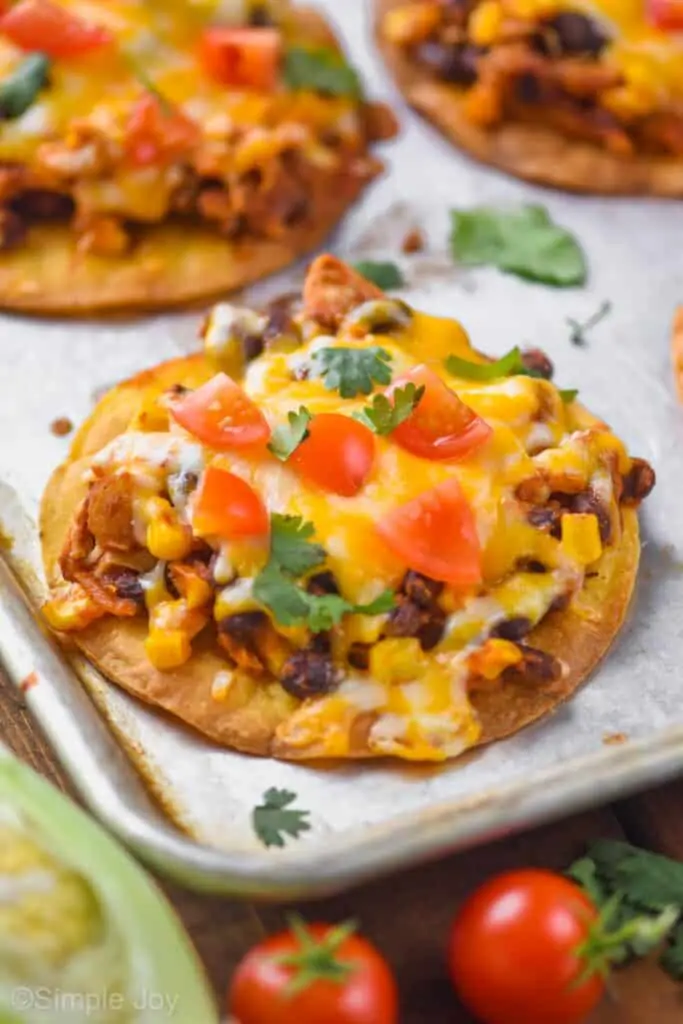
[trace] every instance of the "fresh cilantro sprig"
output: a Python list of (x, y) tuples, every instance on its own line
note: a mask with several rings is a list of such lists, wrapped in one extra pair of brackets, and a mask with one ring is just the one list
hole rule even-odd
[(572, 864), (567, 874), (581, 885), (594, 903), (604, 913), (608, 907), (612, 928), (625, 931), (622, 959), (643, 955), (666, 942), (660, 961), (663, 968), (676, 980), (683, 980), (683, 864), (620, 841), (599, 840), (590, 845), (584, 857)]
[[(470, 380), (484, 382), (498, 379), (504, 377), (520, 375), (538, 378), (543, 377), (540, 373), (526, 366), (524, 362), (522, 353), (519, 347), (515, 347), (495, 362), (475, 363), (453, 355), (448, 356), (445, 362), (446, 369), (450, 374), (464, 380)], [(578, 389), (558, 389), (561, 400), (567, 404), (573, 402), (578, 393)]]
[(307, 438), (309, 433), (308, 426), (312, 418), (311, 413), (302, 405), (297, 413), (292, 411), (288, 413), (288, 422), (275, 428), (272, 433), (271, 440), (267, 446), (271, 453), (283, 462), (290, 458), (299, 445)]
[(252, 815), (253, 828), (260, 841), (267, 847), (285, 847), (285, 836), (297, 838), (303, 833), (310, 830), (311, 826), (308, 820), (310, 812), (295, 809), (290, 806), (298, 797), (295, 793), (283, 789), (271, 788), (263, 794), (262, 803), (254, 808)]
[(390, 398), (381, 393), (374, 395), (371, 403), (354, 416), (380, 436), (389, 434), (408, 418), (419, 404), (425, 392), (425, 386), (417, 387), (413, 382), (409, 382), (403, 387), (399, 387), (394, 390)]
[(269, 609), (277, 622), (284, 626), (304, 625), (314, 633), (329, 630), (338, 624), (346, 613), (377, 615), (391, 610), (394, 605), (394, 594), (387, 590), (370, 604), (360, 605), (354, 604), (337, 594), (311, 595), (296, 582), (296, 578), (323, 563), (327, 557), (323, 547), (310, 541), (315, 527), (299, 518), (274, 514), (271, 519), (271, 548), (269, 561), (254, 581), (253, 592), (255, 599)]
[(612, 306), (610, 300), (605, 300), (594, 314), (591, 315), (585, 322), (581, 322), (569, 317), (566, 318), (566, 322), (570, 329), (570, 342), (577, 347), (584, 347), (587, 343), (587, 334), (592, 329), (611, 312)]
[(368, 261), (359, 261), (353, 264), (355, 270), (368, 280), (384, 291), (401, 288), (405, 285), (405, 280), (401, 271), (397, 264), (392, 261)]
[(538, 205), (526, 205), (514, 210), (504, 210), (483, 206), (468, 210), (452, 210), (451, 248), (454, 257), (463, 264), (496, 266), (501, 270), (530, 280), (559, 287), (583, 285), (587, 277), (587, 267), (584, 254), (575, 238), (566, 230), (553, 223), (546, 209)]
[(328, 390), (338, 390), (342, 398), (355, 398), (359, 393), (366, 395), (371, 393), (375, 384), (389, 384), (391, 380), (390, 355), (385, 349), (377, 346), (370, 346), (366, 348), (354, 348), (338, 346), (321, 348), (313, 354), (311, 361), (311, 370), (313, 374), (322, 378), (325, 386)]
[(361, 82), (357, 71), (345, 61), (341, 54), (328, 47), (311, 48), (299, 47), (291, 47), (285, 55), (284, 68), (284, 82), (290, 89), (318, 92), (331, 96), (340, 96), (360, 100), (363, 94)]

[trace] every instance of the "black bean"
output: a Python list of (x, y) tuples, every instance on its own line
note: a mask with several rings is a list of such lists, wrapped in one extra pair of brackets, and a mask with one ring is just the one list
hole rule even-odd
[(544, 21), (543, 25), (553, 33), (557, 44), (557, 49), (561, 55), (588, 55), (596, 57), (601, 53), (609, 41), (609, 36), (595, 19), (581, 13), (566, 11)]
[(48, 190), (32, 189), (19, 194), (12, 199), (10, 205), (14, 211), (30, 220), (39, 220), (66, 219), (70, 218), (74, 211), (74, 203), (70, 196)]
[(369, 668), (370, 658), (371, 644), (356, 641), (351, 644), (347, 652), (347, 659), (350, 665), (355, 668), (360, 670), (365, 671)]
[(538, 376), (548, 380), (552, 378), (554, 371), (554, 367), (552, 362), (545, 352), (537, 348), (525, 349), (521, 354), (521, 359), (524, 366), (527, 370)]
[(255, 27), (270, 27), (275, 23), (268, 7), (267, 3), (253, 4), (249, 17), (249, 25)]
[(400, 586), (400, 591), (405, 594), (408, 598), (422, 608), (429, 608), (440, 595), (444, 586), (442, 582), (434, 580), (415, 571), (409, 570), (404, 577)]
[(247, 612), (239, 613), (229, 616), (219, 621), (218, 626), (219, 631), (227, 633), (233, 639), (247, 646), (253, 645), (255, 634), (267, 624), (268, 618), (265, 612), (256, 610)]
[(18, 246), (24, 241), (27, 231), (27, 226), (25, 222), (18, 214), (6, 208), (0, 210), (0, 251), (12, 249)]
[(649, 495), (656, 483), (656, 475), (654, 470), (647, 461), (635, 457), (631, 462), (631, 466), (628, 472), (622, 477), (623, 487), (621, 499), (626, 506), (638, 506), (643, 499)]
[(114, 588), (117, 597), (134, 601), (142, 609), (145, 604), (144, 591), (137, 572), (125, 566), (120, 567), (112, 567), (103, 574), (103, 580)]
[(573, 513), (594, 514), (598, 520), (601, 540), (605, 545), (610, 542), (612, 534), (612, 526), (611, 517), (608, 509), (598, 496), (593, 491), (589, 489), (572, 497), (569, 503), (569, 511)]
[(338, 585), (332, 572), (328, 571), (323, 571), (311, 577), (307, 583), (307, 591), (315, 596), (336, 595), (340, 593)]
[(535, 527), (549, 533), (554, 534), (558, 533), (560, 529), (562, 510), (558, 505), (551, 506), (537, 506), (530, 509), (527, 514), (527, 519), (530, 524)]
[(502, 621), (492, 628), (490, 632), (491, 637), (514, 641), (520, 640), (532, 629), (532, 624), (529, 618), (522, 616), (517, 616)]
[(295, 653), (285, 662), (280, 679), (280, 683), (287, 692), (296, 697), (303, 700), (309, 697), (323, 695), (332, 691), (338, 683), (338, 673), (329, 654), (316, 652), (311, 650), (304, 650)]
[(403, 599), (391, 612), (384, 628), (384, 633), (389, 636), (398, 637), (416, 637), (424, 623), (425, 612), (418, 605), (407, 599)]
[(249, 334), (241, 338), (240, 342), (244, 355), (245, 360), (249, 362), (261, 355), (264, 349), (264, 340), (262, 336), (253, 334)]
[(542, 574), (548, 571), (543, 563), (536, 559), (525, 557), (517, 559), (515, 566), (517, 571), (535, 574)]
[(535, 648), (520, 644), (520, 649), (523, 655), (522, 661), (515, 665), (508, 667), (503, 674), (503, 681), (547, 685), (557, 682), (562, 676), (563, 672), (561, 662), (552, 655)]
[(422, 625), (418, 631), (417, 636), (423, 650), (428, 651), (435, 647), (442, 640), (446, 619), (446, 614), (437, 604), (428, 611)]
[(528, 104), (537, 104), (543, 101), (544, 97), (544, 88), (542, 83), (534, 73), (530, 72), (524, 72), (516, 77), (513, 84), (515, 97), (521, 102)]
[(483, 51), (476, 47), (465, 44), (459, 44), (451, 45), (436, 41), (429, 40), (416, 47), (414, 52), (417, 60), (445, 81), (465, 86), (471, 85), (477, 80), (478, 72), (477, 67), (479, 58)]

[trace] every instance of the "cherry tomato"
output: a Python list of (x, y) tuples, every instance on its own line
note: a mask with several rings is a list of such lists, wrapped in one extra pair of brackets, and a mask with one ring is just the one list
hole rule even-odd
[(463, 457), (485, 442), (492, 433), (490, 426), (463, 402), (433, 370), (423, 364), (416, 367), (395, 382), (386, 394), (390, 395), (397, 387), (405, 386), (408, 381), (425, 388), (422, 399), (408, 418), (393, 431), (391, 439), (414, 454), (430, 460), (455, 460)]
[(437, 580), (463, 586), (479, 583), (482, 577), (481, 554), (474, 515), (456, 479), (451, 479), (420, 495), (414, 499), (392, 510), (377, 523), (377, 529), (384, 542), (406, 566)]
[(199, 60), (210, 77), (228, 86), (269, 91), (276, 85), (281, 47), (281, 35), (276, 29), (264, 28), (245, 28), (213, 27), (203, 31), (199, 45)]
[(227, 374), (220, 373), (194, 391), (175, 399), (170, 406), (170, 412), (174, 419), (190, 433), (204, 443), (216, 449), (226, 449), (256, 445), (267, 441), (270, 436), (270, 428), (261, 410)]
[(160, 98), (151, 93), (147, 93), (138, 100), (131, 112), (126, 127), (124, 142), (124, 147), (131, 161), (138, 166), (146, 166), (166, 163), (184, 155), (196, 145), (201, 136), (199, 127), (179, 110), (171, 107), (166, 108)]
[(683, 0), (649, 0), (648, 5), (648, 16), (651, 23), (656, 27), (664, 31), (683, 32)]
[(268, 512), (259, 494), (242, 478), (216, 465), (209, 465), (202, 478), (193, 507), (192, 524), (195, 532), (200, 535), (227, 538), (243, 536), (256, 536), (266, 534), (269, 528)]
[(449, 964), (452, 980), (461, 999), (482, 1024), (580, 1024), (601, 999), (604, 988), (603, 978), (595, 972), (583, 980), (581, 975), (585, 965), (578, 952), (598, 917), (598, 912), (587, 896), (571, 881), (545, 870), (529, 869), (503, 874), (484, 884), (467, 900), (454, 921), (450, 941)]
[(299, 921), (292, 921), (290, 929), (265, 940), (251, 950), (238, 966), (232, 982), (229, 999), (230, 1013), (242, 1024), (398, 1024), (398, 1000), (396, 983), (387, 964), (376, 949), (366, 940), (353, 934), (347, 926), (334, 927), (320, 923), (305, 925)]
[(299, 474), (321, 489), (344, 496), (353, 496), (361, 489), (372, 469), (375, 457), (375, 439), (371, 430), (356, 420), (344, 415), (335, 413), (323, 413), (314, 417), (309, 424), (309, 435), (294, 452), (289, 461)]
[(107, 28), (87, 21), (50, 0), (21, 0), (0, 18), (0, 32), (26, 51), (38, 50), (56, 58), (66, 58), (80, 55), (112, 42), (114, 38)]

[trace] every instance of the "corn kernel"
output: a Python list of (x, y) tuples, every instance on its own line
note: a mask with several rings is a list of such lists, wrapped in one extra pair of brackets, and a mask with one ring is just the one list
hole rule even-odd
[(371, 676), (381, 682), (388, 684), (399, 684), (418, 679), (424, 667), (424, 656), (418, 640), (414, 638), (391, 638), (380, 641), (372, 648), (370, 654), (370, 672)]
[(649, 113), (653, 106), (653, 98), (650, 91), (634, 85), (627, 85), (610, 89), (604, 92), (601, 100), (605, 107), (617, 116), (627, 119), (639, 117)]
[(148, 658), (155, 668), (161, 671), (169, 670), (180, 666), (187, 662), (191, 655), (191, 646), (189, 637), (183, 630), (164, 631), (152, 630), (145, 641), (145, 650)]
[(503, 22), (503, 10), (498, 0), (485, 0), (474, 9), (469, 19), (468, 28), (470, 39), (476, 46), (490, 46), (496, 41)]
[(591, 513), (575, 513), (562, 515), (562, 547), (568, 557), (582, 565), (588, 565), (600, 558), (603, 551), (598, 520), (596, 515)]
[(190, 553), (192, 545), (192, 534), (188, 527), (178, 523), (171, 523), (164, 519), (156, 519), (148, 524), (146, 532), (146, 546), (152, 555), (162, 560), (169, 561), (181, 559)]
[(56, 631), (68, 632), (81, 630), (94, 621), (104, 615), (104, 611), (91, 600), (85, 592), (79, 594), (59, 596), (45, 603), (42, 608), (43, 614), (49, 626)]
[(516, 644), (502, 639), (493, 638), (486, 641), (484, 645), (470, 656), (468, 660), (468, 665), (470, 672), (480, 678), (488, 680), (494, 680), (507, 668), (519, 662), (522, 658), (522, 654)]
[(409, 3), (388, 12), (384, 19), (382, 31), (385, 38), (389, 41), (399, 46), (410, 45), (424, 41), (440, 24), (442, 11), (438, 3), (433, 0), (426, 0), (420, 3)]
[(203, 578), (190, 566), (181, 564), (171, 566), (171, 575), (176, 588), (185, 601), (188, 609), (197, 609), (208, 603), (212, 595), (212, 588), (209, 582)]

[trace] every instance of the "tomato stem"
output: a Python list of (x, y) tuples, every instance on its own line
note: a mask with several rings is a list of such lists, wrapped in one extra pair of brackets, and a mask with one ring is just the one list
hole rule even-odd
[(642, 956), (661, 944), (679, 918), (680, 912), (676, 906), (665, 907), (660, 914), (654, 917), (643, 915), (631, 918), (612, 931), (608, 931), (608, 926), (618, 913), (621, 903), (620, 894), (615, 893), (604, 906), (597, 920), (591, 925), (587, 937), (575, 950), (576, 956), (585, 964), (571, 984), (572, 988), (580, 986), (597, 973), (606, 980), (613, 965), (622, 963), (634, 955)]
[(286, 996), (290, 998), (298, 994), (317, 980), (328, 980), (342, 985), (356, 969), (355, 965), (339, 960), (338, 954), (341, 947), (357, 929), (355, 921), (347, 921), (330, 930), (323, 940), (317, 940), (307, 927), (306, 922), (297, 914), (288, 914), (287, 921), (291, 932), (299, 944), (299, 948), (297, 952), (276, 957), (274, 962), (292, 969), (293, 973), (284, 991)]

